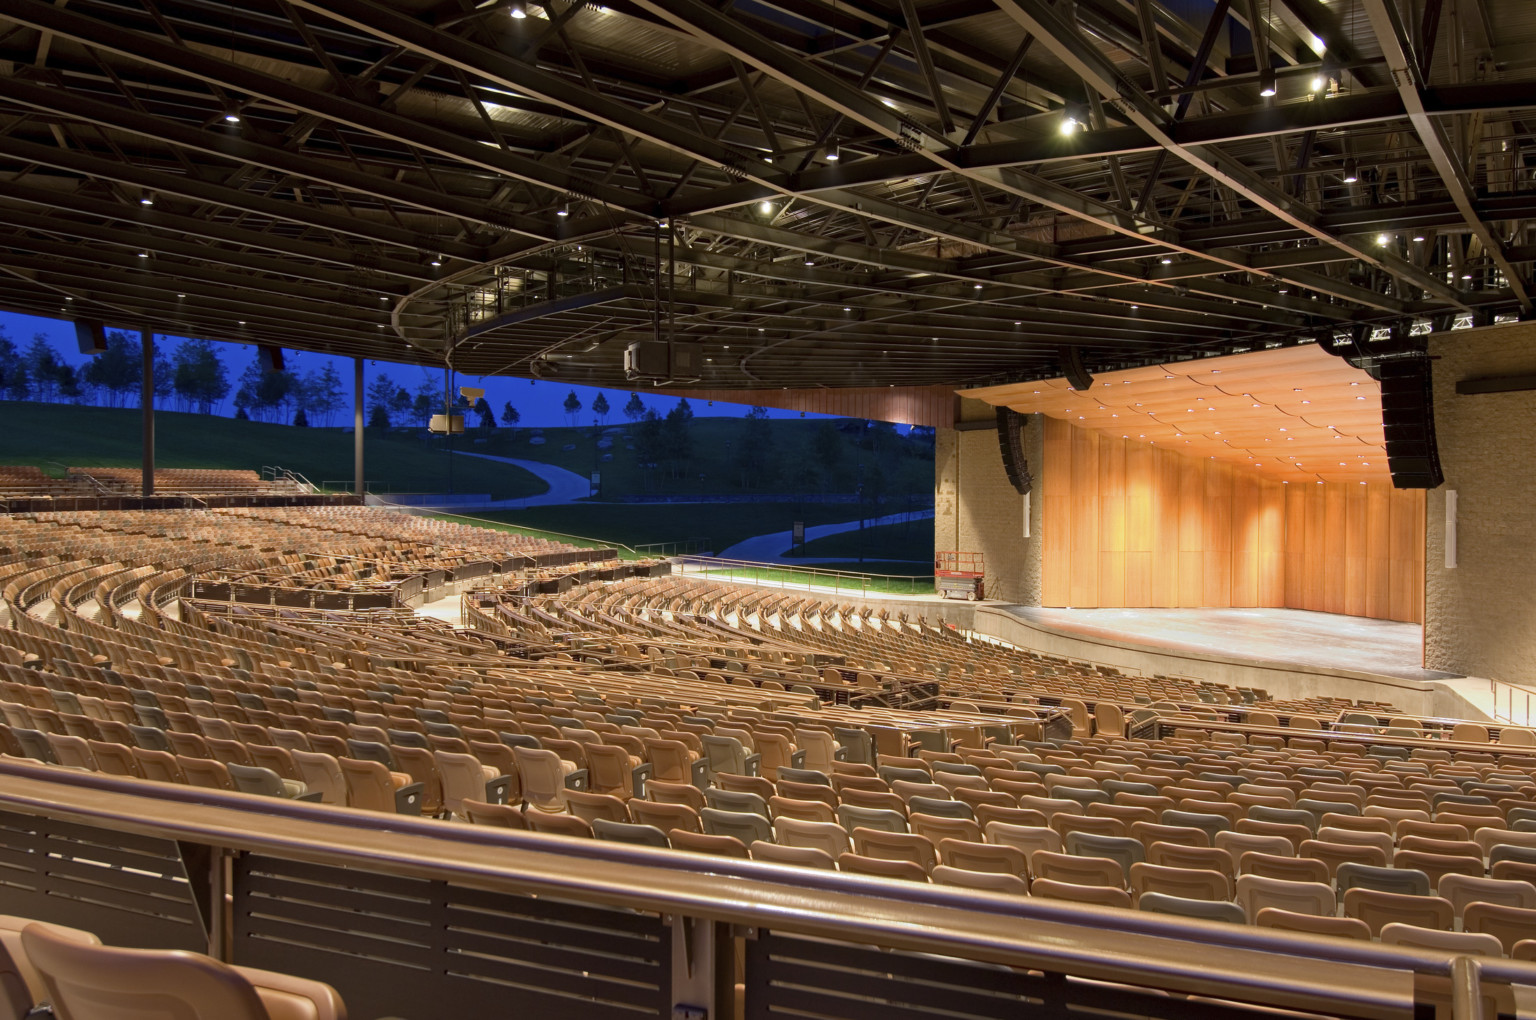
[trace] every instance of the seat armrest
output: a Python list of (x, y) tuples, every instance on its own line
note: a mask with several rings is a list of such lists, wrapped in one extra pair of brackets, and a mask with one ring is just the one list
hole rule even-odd
[(485, 801), (492, 804), (506, 804), (511, 786), (516, 777), (509, 775), (502, 775), (485, 782)]
[(297, 801), (318, 803), (323, 801), (323, 791), (317, 790), (309, 791), (292, 799)]
[(746, 770), (745, 774), (749, 776), (760, 776), (761, 753), (755, 753), (745, 757), (744, 761)]
[(807, 751), (803, 749), (792, 752), (790, 759), (791, 767), (799, 769), (804, 768), (804, 764), (807, 756)]
[(707, 790), (710, 784), (710, 776), (711, 772), (707, 758), (702, 758), (691, 763), (690, 770), (690, 777), (692, 784), (701, 791)]
[(400, 788), (395, 791), (396, 813), (419, 816), (424, 788), (423, 783), (418, 782), (409, 784)]
[(566, 789), (571, 789), (580, 791), (584, 791), (588, 789), (588, 770), (584, 769), (577, 769), (565, 776), (564, 784)]
[(851, 747), (844, 745), (838, 745), (835, 749), (833, 755), (833, 760), (838, 761), (847, 762), (850, 760), (849, 756), (851, 753)]
[(632, 770), (632, 796), (642, 800), (645, 796), (646, 784), (653, 772), (653, 765), (649, 763), (644, 763)]

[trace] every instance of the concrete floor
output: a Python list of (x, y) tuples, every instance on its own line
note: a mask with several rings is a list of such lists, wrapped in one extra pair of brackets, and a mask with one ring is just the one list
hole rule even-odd
[(1070, 609), (1009, 606), (1007, 612), (1053, 629), (1161, 648), (1372, 673), (1412, 680), (1442, 680), (1456, 675), (1422, 668), (1422, 629), (1419, 625), (1289, 609)]

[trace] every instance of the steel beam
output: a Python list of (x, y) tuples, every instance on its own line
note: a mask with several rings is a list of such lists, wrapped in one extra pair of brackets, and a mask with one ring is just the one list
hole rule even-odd
[(1479, 215), (1475, 207), (1475, 191), (1440, 125), (1430, 117), (1421, 97), (1424, 86), (1420, 62), (1412, 55), (1406, 29), (1395, 5), (1382, 0), (1364, 0), (1364, 5), (1415, 131), (1467, 225), (1506, 279), (1523, 312), (1529, 315), (1533, 310), (1532, 300), (1524, 279), (1508, 257), (1503, 242)]

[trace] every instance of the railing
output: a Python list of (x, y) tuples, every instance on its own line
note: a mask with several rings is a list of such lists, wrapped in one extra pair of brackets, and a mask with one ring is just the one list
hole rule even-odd
[(794, 566), (694, 555), (684, 555), (676, 558), (685, 573), (769, 587), (856, 592), (862, 595), (875, 594), (933, 595), (934, 590), (933, 576), (892, 575), (835, 570), (808, 566)]
[(687, 539), (665, 542), (637, 544), (632, 548), (635, 553), (646, 556), (662, 556), (695, 555), (700, 554), (710, 546), (711, 540), (707, 537), (696, 537)]
[(1494, 719), (1515, 725), (1530, 726), (1533, 720), (1533, 697), (1536, 697), (1536, 690), (1524, 686), (1494, 679), (1489, 681), (1494, 701)]
[[(782, 1016), (1009, 1018), (1108, 1012), (1164, 1020), (1234, 1020), (1277, 1009), (1371, 1020), (1409, 1020), (1439, 1006), (1454, 1020), (1515, 1013), (1513, 985), (1536, 985), (1536, 965), (1038, 899), (390, 815), (57, 770), (8, 759), (0, 762), (0, 846), (10, 864), (2, 899), (7, 913), (93, 930), (110, 945), (195, 949), (235, 964), (283, 971), (332, 983), (359, 1019), (389, 1014), (424, 1020), (505, 1014), (514, 996), (519, 1013), (551, 1018), (694, 1017), (728, 1020)], [(738, 980), (744, 990), (744, 1015), (734, 1001)]]

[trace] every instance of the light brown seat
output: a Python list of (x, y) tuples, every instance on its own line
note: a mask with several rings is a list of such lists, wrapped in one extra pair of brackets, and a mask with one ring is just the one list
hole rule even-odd
[[(473, 754), (438, 751), (432, 751), (442, 786), (442, 808), (452, 817), (465, 817), (463, 804), (466, 800), (487, 801), (490, 797), (489, 785), (499, 778), (496, 769), (484, 764)], [(509, 777), (501, 796), (513, 800), (511, 786), (516, 777)]]
[(1017, 875), (998, 872), (987, 872), (958, 868), (946, 865), (939, 865), (934, 868), (931, 874), (932, 881), (936, 883), (1014, 895), (1028, 895), (1028, 883), (1025, 879)]
[(630, 813), (637, 823), (651, 825), (665, 833), (680, 829), (687, 832), (702, 833), (702, 823), (697, 809), (685, 804), (662, 803), (646, 800), (631, 800), (629, 804)]
[(782, 846), (819, 849), (827, 854), (830, 859), (835, 861), (841, 854), (849, 852), (853, 846), (848, 831), (835, 822), (806, 820), (787, 816), (780, 816), (773, 821), (776, 842)]
[(189, 785), (218, 790), (235, 791), (235, 786), (224, 763), (213, 759), (190, 758), (185, 756), (177, 755), (177, 764)]
[(1452, 903), (1455, 916), (1461, 918), (1466, 908), (1474, 902), (1490, 903), (1536, 911), (1536, 886), (1524, 881), (1513, 881), (1459, 874), (1448, 874), (1440, 878), (1437, 888), (1438, 894)]
[(673, 849), (746, 859), (749, 855), (746, 845), (740, 840), (732, 836), (716, 835), (692, 832), (679, 828), (669, 831), (668, 836)]
[(1147, 851), (1147, 863), (1167, 867), (1213, 870), (1230, 879), (1235, 878), (1236, 868), (1231, 855), (1224, 849), (1212, 847), (1196, 847), (1165, 843), (1154, 843)]
[(875, 829), (859, 827), (852, 830), (851, 836), (855, 853), (859, 856), (884, 860), (907, 861), (920, 867), (926, 873), (937, 864), (937, 855), (934, 845), (925, 837), (912, 833), (894, 833)]
[(170, 1015), (168, 999), (177, 1003), (175, 1015), (233, 1020), (284, 1020), (305, 1017), (315, 1020), (345, 1020), (346, 1010), (334, 989), (324, 983), (263, 971), (234, 968), (202, 955), (180, 951), (122, 949), (78, 942), (57, 934), (44, 925), (29, 925), (21, 934), (22, 945), (48, 991), (48, 998), (64, 1016), (87, 1020), (111, 1020), (118, 1017)]
[(827, 870), (836, 870), (836, 861), (824, 851), (813, 847), (799, 846), (788, 846), (762, 841), (754, 841), (748, 849), (752, 860)]
[(1259, 912), (1268, 907), (1273, 907), (1292, 913), (1331, 916), (1335, 913), (1337, 901), (1333, 887), (1327, 883), (1290, 881), (1248, 874), (1237, 878), (1234, 900), (1243, 907), (1249, 918), (1257, 918)]
[(1030, 885), (1030, 894), (1035, 897), (1055, 899), (1129, 909), (1133, 908), (1129, 892), (1119, 887), (1085, 885), (1044, 878), (1035, 878)]
[(321, 802), (344, 805), (348, 803), (346, 779), (336, 758), (328, 754), (301, 750), (290, 750), (290, 755), (305, 787), (312, 792), (318, 791), (321, 795)]
[[(0, 1015), (7, 1020), (22, 1020), (33, 1006), (48, 1000), (48, 992), (40, 974), (32, 964), (22, 944), (21, 931), (30, 925), (39, 925), (50, 930), (59, 937), (89, 945), (100, 945), (100, 940), (92, 933), (77, 929), (38, 922), (26, 918), (0, 914), (0, 946), (5, 952), (0, 955)], [(11, 968), (7, 971), (3, 965), (8, 962)], [(4, 1015), (8, 1007), (9, 1015)]]
[(898, 860), (869, 857), (850, 852), (841, 855), (836, 862), (840, 871), (917, 882), (928, 882), (929, 872), (920, 865), (909, 860)]
[(1108, 886), (1123, 889), (1126, 884), (1126, 871), (1119, 862), (1107, 858), (1078, 856), (1039, 849), (1030, 858), (1031, 872), (1038, 878), (1044, 878), (1053, 881), (1084, 885)]
[(339, 758), (337, 762), (346, 786), (347, 804), (355, 808), (392, 813), (420, 814), (420, 786), (414, 783), (404, 787), (397, 786), (390, 769), (381, 762), (370, 759)]
[(1465, 907), (1462, 914), (1464, 931), (1490, 934), (1498, 938), (1510, 955), (1519, 941), (1536, 938), (1536, 910), (1483, 902), (1474, 902)]
[(168, 752), (132, 747), (131, 751), (143, 777), (147, 780), (185, 784), (186, 780), (180, 769), (176, 756)]
[(1309, 934), (1369, 941), (1371, 937), (1370, 928), (1362, 921), (1355, 918), (1317, 915), (1289, 911), (1274, 907), (1266, 907), (1259, 910), (1254, 922), (1257, 926)]
[(524, 813), (524, 817), (531, 831), (570, 837), (588, 839), (594, 838), (592, 826), (590, 822), (573, 814), (565, 814), (528, 809)]
[(567, 807), (571, 814), (589, 823), (597, 819), (601, 819), (622, 823), (630, 823), (632, 819), (624, 799), (612, 794), (588, 791), (566, 790), (565, 795)]
[(1134, 899), (1139, 899), (1142, 893), (1153, 892), (1189, 899), (1223, 901), (1232, 900), (1233, 884), (1229, 877), (1215, 870), (1179, 868), (1136, 861), (1130, 866), (1129, 885)]
[(1454, 920), (1454, 911), (1450, 902), (1437, 896), (1420, 896), (1387, 892), (1359, 887), (1353, 887), (1345, 891), (1343, 898), (1344, 915), (1363, 920), (1371, 930), (1373, 937), (1378, 936), (1385, 925), (1395, 922), (1426, 928), (1442, 930), (1449, 930)]
[(501, 804), (466, 799), (461, 802), (461, 811), (464, 818), (472, 824), (486, 826), (524, 830), (528, 828), (525, 813), (519, 805)]
[(1029, 873), (1027, 858), (1023, 851), (1013, 846), (959, 840), (946, 838), (936, 844), (942, 864), (952, 868), (970, 871), (1011, 874), (1027, 880)]

